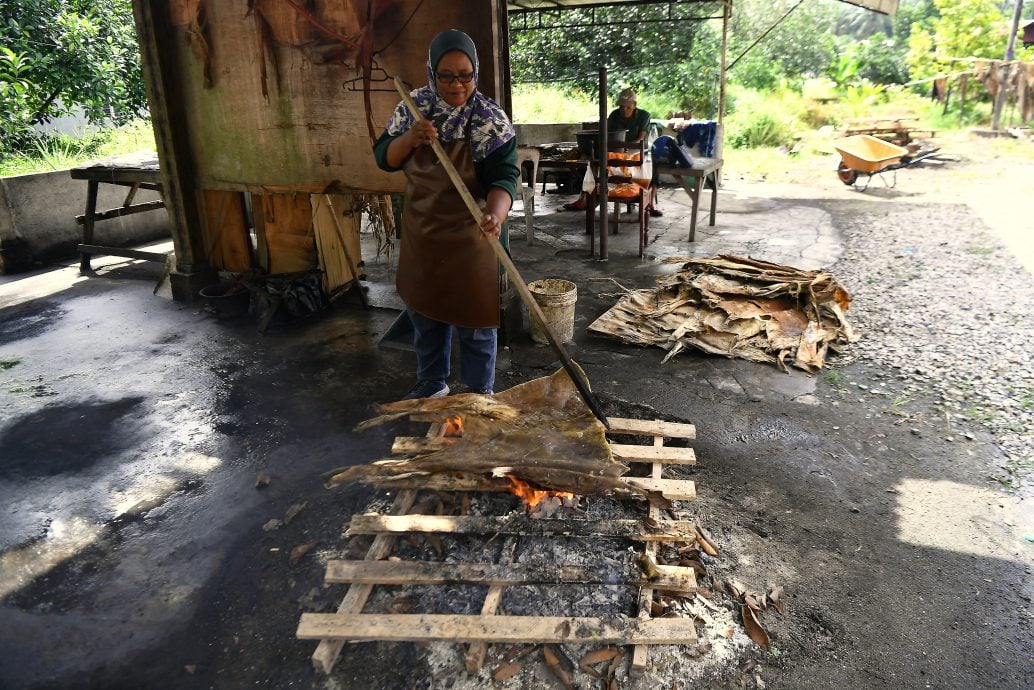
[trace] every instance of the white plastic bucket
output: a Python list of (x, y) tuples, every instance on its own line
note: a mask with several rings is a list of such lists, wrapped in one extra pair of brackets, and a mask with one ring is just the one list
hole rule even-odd
[[(550, 278), (531, 282), (528, 286), (529, 290), (542, 312), (546, 322), (558, 342), (564, 343), (573, 341), (575, 308), (577, 297), (577, 287), (572, 281)], [(533, 341), (540, 344), (549, 344), (545, 331), (532, 313), (530, 323), (530, 331)]]

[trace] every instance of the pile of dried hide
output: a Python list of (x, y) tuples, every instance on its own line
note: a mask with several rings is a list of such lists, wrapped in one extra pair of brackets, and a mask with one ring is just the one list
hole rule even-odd
[(823, 365), (828, 348), (856, 341), (859, 336), (844, 317), (851, 297), (831, 274), (823, 271), (807, 271), (787, 266), (728, 255), (721, 255), (714, 259), (689, 259), (677, 273), (659, 280), (658, 289), (629, 291), (617, 304), (589, 326), (589, 332), (615, 337), (632, 344), (657, 346), (667, 350), (666, 361), (689, 346), (705, 352), (775, 364), (786, 370), (787, 362), (810, 373), (818, 371)]

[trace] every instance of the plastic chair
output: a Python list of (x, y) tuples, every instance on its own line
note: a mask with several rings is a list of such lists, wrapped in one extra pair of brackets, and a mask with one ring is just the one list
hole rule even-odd
[(535, 185), (541, 153), (538, 149), (529, 147), (518, 147), (517, 152), (517, 163), (522, 175), (522, 179), (527, 181), (526, 187), (523, 183), (520, 189), (524, 207), (526, 234), (526, 243), (532, 246), (534, 233), (533, 222), (535, 199)]

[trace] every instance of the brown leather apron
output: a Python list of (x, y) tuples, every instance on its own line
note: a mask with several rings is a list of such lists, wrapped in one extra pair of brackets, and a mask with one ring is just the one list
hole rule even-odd
[[(452, 325), (473, 328), (497, 328), (499, 324), (499, 269), (496, 257), (430, 146), (421, 146), (416, 149), (403, 166), (408, 182), (396, 284), (397, 290), (407, 306), (426, 317)], [(481, 203), (483, 194), (476, 176), (468, 140), (456, 140), (442, 145), (473, 196)]]

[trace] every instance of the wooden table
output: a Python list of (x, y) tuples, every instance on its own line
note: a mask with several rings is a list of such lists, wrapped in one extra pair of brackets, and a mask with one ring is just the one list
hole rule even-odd
[(717, 180), (723, 163), (723, 159), (698, 157), (693, 159), (692, 167), (680, 167), (658, 166), (658, 174), (674, 176), (690, 197), (692, 204), (691, 223), (690, 227), (689, 242), (694, 242), (697, 217), (701, 188), (706, 184), (710, 185), (712, 192), (710, 207), (709, 225), (714, 227), (715, 221), (717, 198)]
[(546, 194), (546, 186), (547, 176), (551, 170), (561, 173), (575, 174), (581, 172), (584, 177), (584, 172), (589, 162), (587, 159), (573, 159), (575, 160), (541, 158), (538, 164), (538, 169), (542, 171), (543, 183), (543, 194)]
[[(93, 254), (102, 254), (165, 263), (167, 254), (94, 244), (94, 231), (96, 222), (152, 210), (162, 209), (166, 206), (162, 199), (136, 204), (131, 203), (139, 188), (162, 192), (158, 158), (152, 151), (115, 157), (93, 162), (84, 166), (70, 170), (71, 178), (88, 180), (88, 190), (85, 214), (76, 217), (76, 223), (83, 225), (83, 242), (77, 246), (81, 256), (80, 272), (91, 271), (90, 261)], [(100, 212), (96, 209), (99, 187), (102, 183), (130, 188), (122, 206)]]

